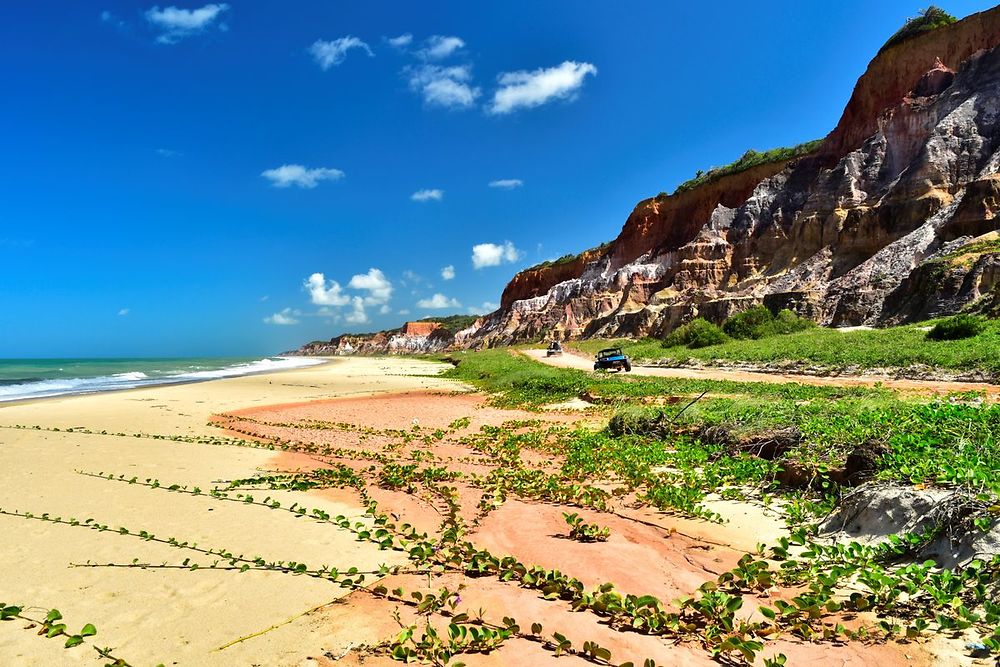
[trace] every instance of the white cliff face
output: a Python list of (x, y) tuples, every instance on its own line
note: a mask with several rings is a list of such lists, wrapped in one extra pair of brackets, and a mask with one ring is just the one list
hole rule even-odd
[[(574, 337), (600, 335), (660, 335), (697, 314), (717, 320), (760, 302), (775, 308), (790, 307), (825, 324), (874, 324), (902, 321), (961, 308), (982, 297), (992, 285), (994, 270), (990, 261), (942, 268), (938, 260), (946, 251), (1000, 227), (1000, 91), (1000, 49), (975, 54), (954, 73), (939, 64), (913, 85), (914, 92), (880, 114), (873, 134), (841, 158), (825, 165), (820, 158), (805, 158), (758, 182), (740, 204), (691, 212), (705, 217), (680, 221), (696, 230), (677, 246), (663, 245), (615, 268), (621, 257), (614, 244), (575, 277), (555, 284), (540, 296), (513, 301), (508, 307), (485, 318), (479, 330), (461, 337), (471, 344), (495, 344), (540, 337)], [(964, 270), (975, 272), (974, 286), (957, 274)], [(657, 231), (673, 239), (670, 228)]]

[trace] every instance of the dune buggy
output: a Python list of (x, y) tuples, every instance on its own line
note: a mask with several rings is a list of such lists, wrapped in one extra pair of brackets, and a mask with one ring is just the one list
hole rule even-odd
[(622, 352), (620, 348), (609, 348), (599, 351), (595, 358), (594, 371), (603, 370), (623, 370), (627, 372), (631, 371), (631, 364), (629, 358)]

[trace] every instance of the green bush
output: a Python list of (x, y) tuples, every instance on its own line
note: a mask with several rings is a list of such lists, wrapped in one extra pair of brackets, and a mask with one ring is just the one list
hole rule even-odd
[(926, 334), (928, 340), (956, 340), (970, 338), (981, 333), (985, 325), (983, 318), (965, 314), (960, 314), (940, 321)]
[(702, 348), (722, 343), (729, 339), (727, 335), (717, 326), (702, 318), (697, 318), (686, 324), (677, 328), (666, 337), (663, 343), (664, 347), (686, 346), (692, 349)]
[(879, 53), (892, 46), (922, 33), (942, 27), (956, 22), (956, 18), (938, 7), (932, 5), (924, 9), (915, 17), (909, 18), (899, 30), (884, 44)]
[(728, 336), (738, 339), (758, 339), (801, 331), (814, 327), (815, 323), (808, 319), (799, 316), (790, 310), (784, 309), (776, 315), (763, 306), (757, 306), (748, 310), (730, 317), (723, 324), (723, 330)]
[(769, 324), (774, 317), (770, 310), (763, 306), (756, 306), (730, 317), (723, 323), (723, 330), (727, 335), (738, 339), (761, 338), (760, 332), (763, 326)]

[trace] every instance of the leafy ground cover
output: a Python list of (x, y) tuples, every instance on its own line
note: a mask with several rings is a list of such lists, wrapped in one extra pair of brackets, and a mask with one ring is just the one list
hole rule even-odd
[(767, 364), (801, 362), (832, 369), (855, 368), (906, 368), (917, 364), (954, 371), (983, 371), (991, 375), (1000, 373), (1000, 320), (985, 320), (978, 334), (958, 340), (934, 340), (927, 337), (927, 329), (936, 325), (938, 320), (915, 324), (878, 329), (846, 331), (817, 327), (798, 332), (755, 339), (729, 340), (722, 343), (695, 349), (679, 345), (666, 346), (656, 339), (630, 340), (591, 340), (575, 342), (573, 346), (587, 353), (594, 353), (599, 349), (613, 344), (620, 347), (635, 360), (682, 364), (694, 361), (710, 362), (715, 360)]
[[(669, 651), (690, 650), (724, 664), (791, 664), (782, 651), (825, 643), (842, 651), (862, 642), (866, 653), (892, 642), (914, 642), (933, 633), (964, 634), (1000, 656), (1000, 557), (984, 558), (948, 570), (910, 556), (945, 525), (920, 534), (896, 536), (880, 546), (818, 540), (815, 525), (852, 483), (847, 457), (861, 451), (863, 479), (885, 479), (960, 490), (977, 500), (968, 530), (988, 529), (996, 522), (999, 410), (965, 394), (945, 401), (903, 400), (886, 390), (614, 376), (544, 366), (505, 349), (463, 353), (445, 374), (481, 389), (512, 418), (487, 423), (482, 412), (399, 423), (353, 423), (337, 417), (335, 401), (306, 412), (301, 407), (219, 415), (213, 424), (225, 431), (217, 439), (123, 433), (103, 435), (171, 440), (181, 446), (255, 447), (297, 456), (298, 467), (280, 466), (250, 478), (226, 480), (204, 489), (119, 471), (78, 471), (113, 484), (129, 484), (153, 493), (242, 505), (324, 525), (403, 556), (406, 564), (363, 571), (346, 563), (320, 566), (199, 544), (182, 535), (162, 536), (143, 526), (108, 526), (96, 518), (62, 517), (19, 509), (0, 512), (27, 521), (45, 521), (72, 530), (94, 530), (112, 540), (151, 541), (178, 550), (177, 562), (149, 563), (123, 555), (120, 563), (77, 563), (78, 567), (207, 570), (249, 576), (280, 573), (319, 579), (353, 594), (346, 604), (373, 603), (393, 624), (384, 641), (353, 648), (359, 659), (458, 665), (485, 653), (520, 655), (526, 645), (594, 664), (651, 667)], [(773, 507), (790, 526), (785, 537), (742, 551), (680, 535), (669, 519), (724, 523), (713, 502), (718, 496)], [(665, 555), (655, 549), (681, 549), (684, 568), (702, 553), (715, 565), (677, 599), (653, 568), (635, 574), (636, 558), (659, 564)], [(350, 492), (366, 510), (360, 517), (333, 516), (308, 504), (308, 496), (281, 494), (323, 490)], [(511, 551), (494, 545), (515, 507), (527, 505), (531, 518), (512, 527), (518, 537), (533, 532), (549, 562), (539, 564), (518, 551), (531, 545), (515, 540)], [(580, 395), (594, 403), (583, 420), (553, 420), (538, 407)], [(602, 576), (627, 552), (629, 585)], [(648, 658), (621, 636), (647, 638)], [(589, 565), (553, 565), (571, 551)], [(567, 625), (587, 634), (568, 636)], [(634, 541), (644, 529), (653, 539)]]

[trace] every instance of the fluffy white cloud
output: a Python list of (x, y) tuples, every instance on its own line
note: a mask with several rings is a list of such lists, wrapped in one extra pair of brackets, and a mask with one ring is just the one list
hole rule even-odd
[(392, 284), (385, 276), (382, 271), (376, 268), (370, 268), (366, 274), (358, 274), (353, 276), (348, 285), (351, 288), (358, 290), (367, 291), (368, 295), (363, 298), (364, 304), (371, 305), (377, 305), (387, 303), (391, 297), (393, 290)]
[(167, 158), (176, 157), (182, 156), (182, 153), (174, 150), (163, 148), (159, 148), (155, 150), (157, 155)]
[(345, 321), (352, 324), (363, 324), (369, 321), (365, 308), (364, 298), (356, 296), (351, 299), (352, 306), (352, 310), (344, 316)]
[(118, 315), (121, 316), (126, 316), (130, 313), (130, 309), (128, 308), (123, 308), (118, 311)]
[(489, 182), (489, 187), (503, 189), (512, 189), (520, 187), (524, 184), (521, 179), (500, 179)]
[(435, 201), (439, 201), (443, 199), (444, 190), (436, 189), (422, 189), (415, 192), (411, 195), (411, 199), (418, 202)]
[(442, 279), (446, 281), (454, 279), (455, 275), (455, 270), (453, 265), (449, 265), (441, 268), (441, 275)]
[(409, 315), (410, 313), (411, 312), (407, 309), (402, 309), (398, 311), (399, 316), (400, 315)]
[(440, 293), (436, 293), (430, 298), (419, 300), (416, 305), (421, 308), (432, 309), (458, 308), (462, 306), (456, 299), (448, 297)]
[(404, 48), (410, 45), (413, 40), (413, 35), (409, 33), (405, 33), (396, 37), (388, 38), (386, 40), (393, 48)]
[(498, 78), (499, 86), (487, 111), (494, 114), (506, 114), (522, 108), (532, 108), (546, 103), (554, 99), (570, 99), (576, 95), (588, 74), (597, 75), (597, 68), (589, 63), (579, 63), (572, 61), (566, 61), (557, 66), (529, 71), (519, 71), (503, 73)]
[(485, 243), (474, 245), (472, 249), (472, 262), (475, 269), (479, 269), (492, 266), (497, 266), (503, 263), (511, 263), (516, 261), (521, 257), (521, 253), (510, 241), (506, 241), (501, 245), (490, 243)]
[(264, 318), (263, 321), (268, 324), (277, 325), (294, 325), (299, 323), (299, 320), (295, 317), (300, 313), (290, 308), (286, 308), (281, 311)]
[[(171, 6), (162, 9), (158, 6), (153, 7), (145, 12), (145, 18), (152, 25), (162, 31), (157, 38), (158, 43), (173, 44), (186, 37), (204, 31), (209, 27), (225, 12), (229, 9), (229, 5), (225, 3), (212, 3), (197, 9), (184, 9)], [(219, 24), (220, 30), (226, 30), (225, 24)]]
[(454, 36), (447, 36), (435, 35), (428, 38), (425, 42), (425, 46), (417, 52), (418, 57), (427, 60), (440, 60), (446, 58), (465, 46), (465, 42), (461, 38)]
[(324, 71), (343, 62), (349, 50), (354, 49), (362, 49), (372, 58), (374, 54), (366, 42), (353, 36), (347, 36), (330, 41), (318, 40), (312, 44), (309, 50), (317, 63)]
[(436, 65), (425, 65), (417, 67), (409, 67), (404, 70), (412, 90), (420, 94), (427, 106), (454, 109), (470, 108), (481, 94), (480, 88), (472, 86), (471, 65), (461, 65), (445, 67)]
[(275, 187), (284, 188), (295, 185), (301, 188), (311, 189), (316, 187), (320, 181), (334, 181), (339, 180), (345, 176), (343, 171), (333, 168), (308, 168), (298, 164), (288, 164), (262, 172), (261, 176), (269, 180)]
[(335, 281), (327, 281), (323, 273), (318, 272), (312, 274), (304, 281), (303, 286), (310, 294), (310, 298), (313, 304), (324, 306), (342, 306), (350, 303), (350, 297), (342, 292), (342, 289), (339, 283)]
[(384, 305), (379, 308), (379, 313), (383, 315), (391, 313), (391, 309), (388, 305)]

